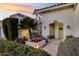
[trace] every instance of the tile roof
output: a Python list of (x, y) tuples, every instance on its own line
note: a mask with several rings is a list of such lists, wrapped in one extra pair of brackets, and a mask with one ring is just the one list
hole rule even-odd
[(50, 8), (61, 5), (65, 4), (67, 3), (60, 3), (50, 6), (43, 8), (34, 10), (37, 11), (38, 11)]

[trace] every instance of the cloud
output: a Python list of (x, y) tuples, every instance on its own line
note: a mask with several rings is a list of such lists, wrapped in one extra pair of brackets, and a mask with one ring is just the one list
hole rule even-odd
[(0, 9), (6, 10), (9, 11), (20, 12), (29, 13), (33, 13), (34, 9), (30, 7), (25, 7), (21, 5), (15, 4), (10, 4), (12, 3), (8, 4), (7, 3), (3, 4), (5, 3), (0, 3)]

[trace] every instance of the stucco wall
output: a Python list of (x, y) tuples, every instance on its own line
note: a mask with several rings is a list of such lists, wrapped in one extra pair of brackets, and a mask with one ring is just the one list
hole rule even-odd
[[(47, 13), (43, 13), (42, 16), (42, 35), (45, 36), (49, 35), (49, 25), (51, 22), (52, 24), (54, 20), (57, 20), (59, 22), (63, 22), (64, 26), (64, 37), (67, 35), (73, 35), (74, 27), (74, 23), (73, 25), (74, 21), (73, 23), (74, 17), (74, 9), (73, 8), (69, 8), (67, 9), (61, 10), (57, 11), (59, 10), (52, 12), (54, 11)], [(68, 29), (67, 29), (67, 25), (68, 25), (72, 28)], [(46, 27), (44, 30), (45, 25)]]
[(75, 9), (74, 16), (74, 28), (75, 26), (74, 30), (75, 28), (74, 32), (74, 36), (79, 37), (79, 5), (78, 3)]
[(24, 29), (21, 29), (20, 32), (22, 38), (26, 37), (24, 38), (29, 39), (30, 39), (30, 38), (28, 30)]

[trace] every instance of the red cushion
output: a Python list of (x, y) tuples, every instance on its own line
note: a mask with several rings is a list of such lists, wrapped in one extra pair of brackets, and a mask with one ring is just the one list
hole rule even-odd
[(30, 40), (34, 42), (38, 42), (42, 40), (42, 38), (40, 37), (34, 37)]

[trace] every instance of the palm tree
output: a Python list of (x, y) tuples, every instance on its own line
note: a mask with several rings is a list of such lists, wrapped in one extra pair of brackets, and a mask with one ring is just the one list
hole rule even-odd
[(38, 25), (37, 21), (29, 17), (27, 17), (23, 19), (20, 21), (20, 28), (23, 29), (28, 29), (30, 38), (30, 40), (32, 36), (31, 33), (31, 29), (36, 29), (37, 25)]

